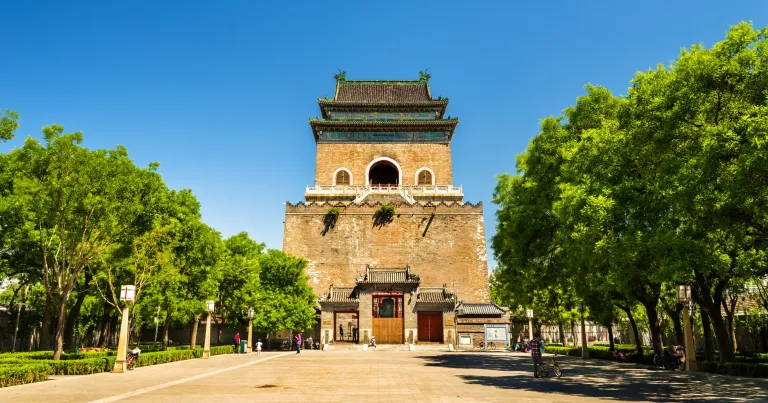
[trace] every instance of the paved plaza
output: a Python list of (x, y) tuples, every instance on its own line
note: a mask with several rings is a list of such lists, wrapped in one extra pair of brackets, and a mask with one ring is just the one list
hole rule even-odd
[(750, 402), (768, 401), (768, 381), (706, 374), (691, 375), (651, 369), (630, 364), (619, 364), (567, 357), (559, 359), (564, 373), (561, 379), (533, 379), (529, 356), (517, 353), (475, 353), (372, 351), (306, 351), (301, 354), (269, 352), (262, 355), (229, 355), (140, 368), (125, 374), (99, 374), (87, 376), (54, 377), (51, 381), (0, 389), (0, 402), (47, 402), (51, 403), (132, 401), (139, 402), (359, 402), (528, 402), (654, 401), (658, 402), (675, 401)]

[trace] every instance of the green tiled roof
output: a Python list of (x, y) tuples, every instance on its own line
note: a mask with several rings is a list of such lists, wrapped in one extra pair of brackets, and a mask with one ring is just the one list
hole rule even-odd
[(427, 80), (397, 80), (393, 81), (379, 80), (338, 80), (334, 97), (334, 101), (349, 102), (374, 103), (400, 103), (423, 102), (431, 100), (431, 94)]

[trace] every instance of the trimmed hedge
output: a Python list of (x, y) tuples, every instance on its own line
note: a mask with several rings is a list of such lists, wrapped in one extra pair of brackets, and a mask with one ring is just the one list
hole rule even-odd
[(768, 377), (768, 363), (754, 363), (732, 362), (724, 363), (703, 361), (705, 362), (697, 362), (697, 371), (702, 372), (706, 372), (727, 375), (747, 377), (755, 377), (764, 378)]
[[(111, 371), (116, 360), (114, 352), (98, 352), (68, 355), (68, 358), (56, 361), (46, 358), (54, 356), (52, 352), (43, 351), (31, 353), (0, 354), (0, 387), (10, 386), (47, 380), (49, 375), (84, 375)], [(137, 366), (147, 366), (203, 357), (203, 348), (194, 349), (174, 350), (145, 353), (140, 354)], [(210, 351), (211, 355), (231, 354), (235, 351), (232, 345), (211, 347)], [(86, 357), (90, 358), (74, 359), (75, 356)]]
[[(614, 360), (613, 355), (608, 346), (592, 346), (588, 347), (590, 358), (605, 360)], [(545, 345), (545, 350), (546, 352), (577, 357), (581, 357), (581, 347), (552, 347)], [(641, 363), (651, 365), (653, 361), (653, 353), (645, 354), (641, 357), (634, 351), (628, 351), (622, 351), (626, 356), (628, 362)]]
[[(0, 361), (11, 359), (28, 360), (52, 360), (54, 355), (53, 351), (48, 350), (46, 351), (26, 352), (10, 353), (0, 353)], [(75, 360), (91, 358), (98, 358), (110, 356), (113, 356), (117, 353), (114, 351), (93, 351), (95, 352), (75, 353), (61, 353), (61, 360)]]
[(26, 364), (24, 365), (4, 366), (0, 366), (0, 387), (6, 387), (47, 380), (48, 378), (46, 365), (42, 364)]
[[(137, 362), (137, 367), (149, 366), (153, 365), (173, 362), (191, 359), (198, 358), (192, 350), (176, 350), (172, 351), (166, 351), (145, 353), (141, 353)], [(202, 349), (200, 355), (202, 357)]]
[[(750, 362), (742, 362), (742, 361), (723, 363), (716, 362), (698, 361), (697, 368), (697, 372), (705, 372), (726, 375), (748, 377), (768, 378), (768, 363), (759, 361), (766, 359), (758, 356), (753, 358), (756, 361)], [(608, 360), (614, 359), (607, 346), (596, 345), (589, 347), (590, 358)], [(550, 353), (579, 357), (581, 356), (581, 348), (566, 347), (545, 346), (545, 350)], [(627, 357), (628, 362), (633, 362), (651, 365), (653, 364), (653, 351), (646, 351), (641, 360), (633, 350), (631, 351), (623, 351)], [(743, 357), (742, 359), (750, 360)]]
[(106, 357), (102, 358), (93, 358), (77, 360), (8, 360), (0, 361), (0, 369), (12, 367), (43, 365), (45, 374), (50, 375), (83, 375), (111, 371), (114, 365), (115, 357)]
[[(197, 348), (194, 350), (189, 349), (183, 350), (171, 350), (159, 352), (141, 353), (136, 366), (146, 366), (159, 364), (186, 360), (196, 358), (201, 358), (203, 355), (203, 348)], [(232, 354), (234, 351), (234, 346), (230, 345), (224, 346), (216, 346), (210, 348), (210, 355), (212, 356), (224, 354)]]
[[(232, 345), (225, 345), (223, 346), (218, 346), (212, 347), (210, 348), (210, 352), (211, 356), (226, 354), (233, 354), (234, 352), (234, 346)], [(200, 349), (201, 353), (200, 352), (200, 356), (202, 356), (202, 349)]]

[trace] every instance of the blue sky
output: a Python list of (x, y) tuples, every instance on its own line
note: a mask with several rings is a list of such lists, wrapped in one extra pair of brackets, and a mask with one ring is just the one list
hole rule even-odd
[(675, 59), (680, 49), (701, 41), (706, 47), (723, 38), (727, 28), (741, 20), (752, 20), (755, 26), (768, 26), (768, 1), (528, 2), (441, 1), (381, 2), (141, 1), (48, 2), (8, 1), (0, 3), (0, 107), (19, 111), (22, 125), (16, 139), (0, 146), (0, 153), (20, 145), (27, 136), (40, 137), (40, 128), (51, 123), (63, 124), (68, 131), (83, 131), (88, 148), (104, 148), (124, 144), (140, 166), (157, 160), (167, 183), (171, 188), (191, 188), (202, 204), (203, 220), (227, 236), (243, 231), (272, 248), (282, 247), (284, 201), (302, 201), (305, 185), (314, 183), (314, 143), (307, 118), (319, 115), (316, 98), (333, 95), (336, 68), (346, 70), (348, 79), (418, 79), (418, 71), (430, 67), (432, 94), (451, 98), (447, 114), (461, 118), (452, 143), (455, 185), (463, 185), (466, 201), (484, 201), (488, 240), (495, 231), (495, 207), (491, 202), (496, 174), (514, 171), (514, 158), (537, 132), (539, 121), (574, 103), (586, 83), (600, 84), (621, 95), (635, 72)]

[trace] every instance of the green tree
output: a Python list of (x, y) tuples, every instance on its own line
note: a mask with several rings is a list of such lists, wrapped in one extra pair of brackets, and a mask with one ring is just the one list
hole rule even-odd
[(224, 323), (242, 323), (247, 314), (248, 307), (252, 305), (261, 291), (259, 257), (265, 246), (252, 240), (245, 231), (226, 239), (223, 243), (225, 249), (218, 265), (218, 272), (217, 311), (223, 320), (219, 322), (217, 339), (220, 344)]
[(162, 340), (165, 348), (168, 344), (168, 334), (174, 323), (189, 323), (189, 319), (193, 318), (193, 343), (200, 317), (205, 311), (205, 300), (214, 300), (218, 286), (217, 267), (224, 248), (219, 233), (200, 221), (199, 203), (190, 190), (170, 191), (163, 219), (169, 229), (171, 258), (167, 263), (160, 265), (146, 283), (144, 296), (138, 308), (147, 320), (153, 319), (160, 307), (159, 319), (162, 323)]
[(255, 316), (254, 321), (254, 327), (260, 331), (271, 332), (283, 330), (292, 330), (303, 331), (311, 328), (316, 319), (315, 306), (316, 296), (309, 285), (304, 270), (307, 264), (305, 259), (295, 257), (278, 250), (270, 250), (259, 255), (260, 276), (261, 290), (254, 303)]
[(5, 111), (5, 116), (0, 115), (0, 141), (6, 141), (14, 138), (14, 131), (18, 129), (19, 126), (18, 121), (19, 116), (17, 112), (11, 111), (7, 109)]
[[(644, 306), (656, 353), (661, 349), (660, 299), (681, 282), (696, 285), (694, 298), (710, 320), (723, 360), (733, 360), (733, 344), (721, 313), (728, 291), (766, 273), (768, 182), (766, 143), (768, 107), (765, 90), (768, 80), (766, 32), (742, 23), (732, 28), (723, 41), (706, 50), (699, 44), (686, 51), (668, 68), (662, 66), (636, 76), (626, 98), (615, 97), (602, 87), (587, 86), (587, 95), (579, 98), (561, 117), (544, 119), (540, 135), (533, 139), (526, 152), (518, 158), (518, 176), (501, 175), (493, 200), (500, 205), (494, 249), (501, 268), (516, 267), (508, 277), (503, 269), (498, 281), (511, 282), (533, 269), (573, 279), (577, 295), (587, 300), (608, 296), (629, 316), (636, 302)], [(525, 286), (531, 292), (553, 281), (550, 274)]]
[(37, 239), (43, 283), (57, 316), (54, 359), (59, 359), (63, 346), (68, 301), (86, 267), (95, 263), (98, 256), (109, 248), (133, 226), (139, 207), (140, 198), (133, 181), (137, 169), (124, 148), (90, 151), (80, 146), (82, 133), (63, 134), (63, 126), (54, 125), (43, 128), (45, 145), (28, 138), (23, 147), (13, 152), (11, 166), (14, 177), (14, 192), (10, 199), (14, 209), (22, 211)]

